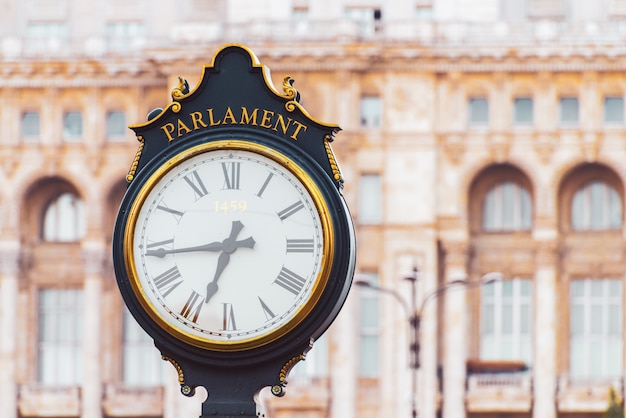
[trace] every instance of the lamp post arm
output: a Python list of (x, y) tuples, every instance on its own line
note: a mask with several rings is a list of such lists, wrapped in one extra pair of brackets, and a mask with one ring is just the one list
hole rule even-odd
[(379, 286), (370, 282), (366, 280), (355, 280), (354, 285), (360, 286), (364, 288), (368, 288), (374, 291), (391, 295), (395, 299), (399, 302), (408, 319), (412, 316), (412, 312), (407, 303), (399, 293), (392, 289), (387, 288)]
[(439, 287), (435, 289), (426, 295), (422, 301), (419, 309), (416, 314), (421, 317), (422, 314), (425, 308), (428, 303), (449, 290), (451, 288), (457, 286), (467, 286), (468, 284), (467, 280), (454, 280)]
[(429, 293), (423, 299), (417, 314), (418, 314), (420, 317), (428, 302), (436, 298), (450, 289), (457, 286), (473, 287), (491, 283), (497, 281), (502, 280), (503, 277), (501, 273), (497, 272), (490, 272), (482, 276), (480, 280), (471, 282), (466, 279), (457, 279), (446, 283), (440, 286)]

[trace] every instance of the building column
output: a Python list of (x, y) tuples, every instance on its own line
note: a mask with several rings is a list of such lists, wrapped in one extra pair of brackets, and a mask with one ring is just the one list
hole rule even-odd
[(533, 412), (533, 418), (556, 418), (556, 407), (555, 403), (557, 382), (557, 372), (556, 361), (557, 355), (556, 334), (557, 266), (557, 253), (556, 242), (546, 242), (540, 244), (537, 254), (534, 291), (535, 309), (534, 335), (533, 378), (534, 397)]
[(16, 346), (17, 338), (17, 303), (19, 295), (18, 283), (20, 251), (20, 245), (18, 241), (2, 241), (0, 245), (0, 329), (0, 369), (2, 373), (0, 380), (0, 418), (17, 418), (18, 402), (17, 378), (16, 374), (17, 354)]
[[(467, 314), (466, 301), (466, 293), (464, 289), (458, 288), (445, 292), (445, 308), (443, 322), (444, 329), (443, 336), (443, 418), (465, 418), (465, 411), (466, 363), (468, 342), (466, 332), (467, 327), (466, 318)], [(468, 251), (466, 242), (444, 243), (445, 253), (445, 282), (448, 283), (452, 281), (467, 278), (467, 255)]]
[(331, 403), (329, 416), (335, 418), (353, 418), (358, 417), (357, 390), (357, 384), (359, 373), (357, 364), (359, 354), (357, 336), (358, 331), (357, 310), (353, 303), (358, 292), (352, 291), (348, 297), (344, 306), (330, 329), (329, 342), (329, 363), (330, 395)]
[(102, 324), (101, 317), (101, 305), (103, 288), (102, 284), (105, 261), (107, 253), (104, 241), (92, 239), (83, 242), (82, 251), (84, 266), (83, 310), (84, 314), (83, 323), (83, 376), (81, 394), (82, 418), (102, 418), (102, 384), (100, 338)]

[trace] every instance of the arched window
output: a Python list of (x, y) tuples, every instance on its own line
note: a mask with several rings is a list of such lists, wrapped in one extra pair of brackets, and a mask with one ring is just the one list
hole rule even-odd
[(72, 193), (63, 193), (52, 200), (46, 208), (44, 213), (42, 233), (42, 237), (44, 241), (60, 242), (74, 242), (79, 240), (84, 236), (86, 229), (84, 209), (84, 205), (80, 198)]
[(483, 206), (483, 219), (482, 226), (484, 231), (504, 231), (527, 230), (531, 228), (532, 218), (532, 208), (530, 195), (526, 189), (514, 182), (509, 181), (496, 184), (486, 195)]
[(571, 221), (573, 230), (597, 230), (620, 229), (622, 224), (622, 207), (620, 198), (616, 190), (604, 182), (600, 181), (595, 181), (586, 184), (577, 190), (573, 197), (571, 210), (572, 216)]

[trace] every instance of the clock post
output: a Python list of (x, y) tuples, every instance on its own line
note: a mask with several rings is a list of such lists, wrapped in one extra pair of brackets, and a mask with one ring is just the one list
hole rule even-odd
[(306, 357), (308, 351), (336, 318), (347, 296), (353, 278), (356, 253), (355, 233), (349, 211), (342, 194), (343, 178), (330, 144), (341, 128), (315, 120), (302, 107), (292, 79), (285, 76), (281, 93), (274, 88), (267, 70), (247, 47), (235, 44), (223, 46), (203, 69), (200, 81), (192, 91), (184, 78), (172, 92), (172, 103), (149, 114), (147, 122), (132, 126), (140, 144), (127, 176), (128, 189), (118, 211), (113, 238), (113, 260), (118, 287), (131, 314), (154, 341), (163, 358), (177, 370), (182, 395), (192, 396), (200, 385), (209, 392), (200, 418), (265, 416), (256, 398), (263, 387), (270, 387), (272, 395), (284, 396), (290, 370)]

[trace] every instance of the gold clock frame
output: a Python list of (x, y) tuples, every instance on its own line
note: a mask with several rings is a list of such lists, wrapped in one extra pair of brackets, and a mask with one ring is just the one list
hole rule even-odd
[[(124, 231), (124, 261), (130, 284), (135, 296), (145, 311), (156, 325), (174, 337), (188, 344), (204, 349), (223, 352), (234, 352), (248, 350), (263, 346), (284, 337), (300, 324), (313, 310), (319, 301), (328, 283), (333, 262), (334, 248), (334, 228), (327, 204), (321, 191), (309, 174), (293, 160), (281, 152), (258, 143), (241, 140), (222, 140), (200, 144), (182, 151), (170, 159), (153, 172), (141, 187), (129, 211)], [(321, 260), (322, 265), (314, 283), (312, 291), (306, 301), (287, 323), (262, 336), (234, 342), (226, 341), (217, 341), (199, 337), (189, 333), (166, 322), (146, 296), (146, 291), (139, 281), (134, 259), (135, 252), (134, 243), (134, 233), (139, 213), (147, 197), (161, 178), (183, 161), (204, 153), (225, 149), (248, 151), (271, 159), (291, 172), (302, 184), (311, 197), (319, 214), (322, 228), (323, 244)]]

